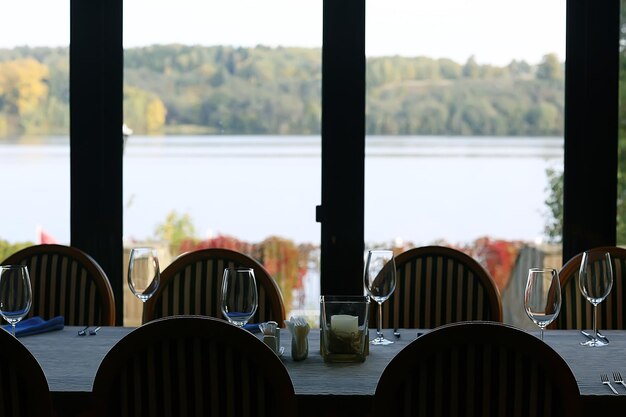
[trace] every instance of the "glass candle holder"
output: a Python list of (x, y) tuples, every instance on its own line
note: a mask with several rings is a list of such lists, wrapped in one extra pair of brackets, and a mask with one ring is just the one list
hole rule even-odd
[(320, 296), (321, 323), (320, 351), (325, 362), (362, 362), (367, 358), (369, 339), (368, 332), (369, 308), (370, 301), (369, 296)]

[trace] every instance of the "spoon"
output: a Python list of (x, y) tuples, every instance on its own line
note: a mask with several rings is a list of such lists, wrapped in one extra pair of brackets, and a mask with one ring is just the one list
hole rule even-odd
[(89, 327), (90, 326), (86, 326), (86, 327), (79, 331), (77, 332), (78, 336), (85, 336), (86, 334), (86, 332)]
[(89, 335), (96, 335), (97, 333), (97, 332), (102, 328), (99, 326), (94, 329), (89, 331)]

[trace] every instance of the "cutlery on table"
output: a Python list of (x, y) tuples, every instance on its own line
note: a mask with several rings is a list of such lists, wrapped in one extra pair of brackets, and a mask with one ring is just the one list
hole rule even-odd
[(603, 384), (608, 385), (610, 389), (615, 393), (613, 394), (619, 394), (611, 384), (608, 378), (607, 374), (601, 374), (601, 380)]
[(89, 335), (97, 335), (97, 332), (102, 328), (99, 326), (97, 327), (96, 328), (89, 331)]
[(401, 336), (401, 335), (398, 329), (399, 328), (394, 328), (393, 334), (398, 340)]
[[(582, 334), (590, 340), (594, 339), (593, 338), (593, 336), (589, 333), (583, 330), (581, 330), (581, 334)], [(598, 337), (604, 340), (605, 340), (606, 343), (609, 343), (609, 341), (607, 337), (599, 332), (597, 332)]]
[(623, 379), (620, 372), (613, 372), (613, 378), (615, 382), (620, 384), (626, 387), (626, 384)]
[(87, 334), (87, 330), (89, 327), (90, 326), (86, 326), (86, 327), (79, 331), (77, 332), (78, 336), (85, 336)]

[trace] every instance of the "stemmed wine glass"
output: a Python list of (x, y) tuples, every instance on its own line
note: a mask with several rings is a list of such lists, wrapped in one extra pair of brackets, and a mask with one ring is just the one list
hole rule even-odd
[(579, 273), (579, 289), (585, 297), (593, 306), (593, 330), (592, 339), (585, 342), (581, 342), (582, 345), (593, 347), (608, 345), (608, 340), (602, 340), (598, 338), (597, 329), (597, 305), (607, 297), (611, 290), (613, 283), (613, 273), (610, 253), (597, 250), (591, 250), (583, 252)]
[(12, 331), (12, 335), (15, 336), (16, 324), (26, 316), (30, 310), (32, 302), (32, 295), (31, 284), (28, 269), (25, 265), (6, 265), (0, 267), (0, 315), (11, 325)]
[(258, 299), (255, 276), (252, 268), (238, 268), (230, 267), (225, 269), (223, 274), (221, 308), (223, 314), (229, 322), (239, 327), (245, 326), (250, 319), (254, 316), (258, 306)]
[(384, 338), (382, 331), (382, 303), (388, 299), (396, 288), (396, 269), (394, 256), (392, 250), (370, 250), (368, 253), (364, 275), (364, 284), (367, 292), (378, 304), (377, 331), (377, 337), (370, 342), (374, 345), (383, 345), (392, 344), (393, 342)]
[(128, 271), (128, 282), (131, 292), (144, 303), (157, 291), (160, 281), (160, 271), (158, 258), (156, 249), (149, 247), (131, 248)]
[(559, 277), (557, 270), (550, 268), (546, 269), (536, 268), (530, 268), (528, 276), (524, 296), (524, 305), (526, 313), (533, 322), (538, 325), (541, 331), (541, 340), (543, 340), (544, 330), (559, 314), (561, 306), (561, 291)]

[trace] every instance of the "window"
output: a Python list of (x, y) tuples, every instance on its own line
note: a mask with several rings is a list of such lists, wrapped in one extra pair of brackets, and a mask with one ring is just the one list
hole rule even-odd
[[(524, 250), (535, 252), (528, 262), (559, 268), (561, 264), (561, 244), (564, 100), (565, 1), (522, 3), (511, 1), (481, 1), (469, 3), (454, 0), (426, 3), (405, 0), (383, 1), (368, 0), (367, 5), (367, 132), (365, 194), (365, 240), (368, 247), (393, 247), (399, 252), (414, 247), (435, 244), (457, 247), (478, 259), (492, 275), (503, 296), (505, 316), (515, 324), (533, 326), (518, 305), (519, 280), (525, 282), (525, 274), (513, 275), (517, 258)], [(515, 305), (509, 305), (507, 291), (514, 291)], [(528, 21), (533, 21), (533, 31), (527, 31)], [(528, 20), (518, 17), (529, 14)]]
[(0, 234), (0, 260), (24, 246), (36, 243), (69, 243), (70, 198), (69, 193), (69, 61), (68, 56), (69, 34), (69, 1), (56, 1), (27, 0), (2, 5), (5, 21), (0, 27), (0, 176), (3, 180), (5, 196), (0, 211), (3, 225)]
[[(125, 25), (124, 121), (132, 133), (126, 140), (124, 155), (124, 235), (126, 247), (149, 243), (159, 247), (163, 268), (176, 256), (185, 251), (208, 247), (225, 247), (247, 253), (261, 262), (277, 281), (283, 292), (288, 317), (291, 311), (318, 310), (319, 276), (316, 272), (320, 231), (315, 219), (315, 206), (319, 203), (320, 177), (321, 4), (296, 4), (286, 1), (257, 2), (249, 1), (202, 5), (196, 1), (175, 2), (151, 2), (125, 2)], [(140, 306), (130, 297), (125, 316), (138, 316), (127, 309)]]

